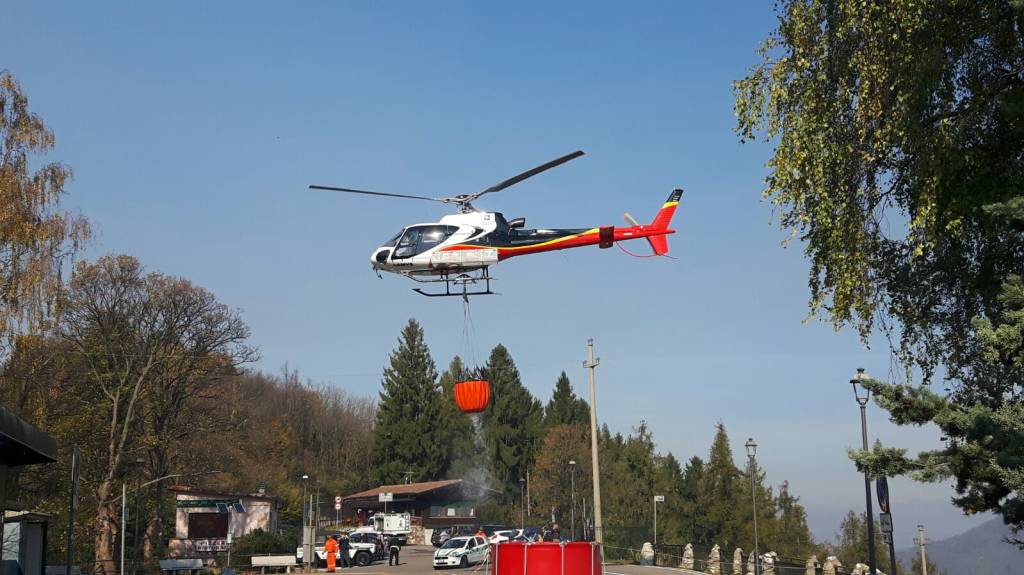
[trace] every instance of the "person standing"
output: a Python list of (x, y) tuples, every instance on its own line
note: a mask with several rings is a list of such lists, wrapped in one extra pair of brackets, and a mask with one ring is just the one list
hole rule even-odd
[(390, 537), (386, 539), (386, 544), (388, 548), (389, 566), (399, 566), (399, 560), (400, 546), (398, 537)]
[(351, 567), (350, 556), (350, 541), (347, 533), (343, 533), (341, 536), (340, 548), (341, 562), (342, 568), (347, 568)]
[(327, 570), (328, 573), (335, 573), (336, 560), (339, 549), (338, 543), (334, 535), (329, 535), (325, 542), (324, 549), (326, 558)]

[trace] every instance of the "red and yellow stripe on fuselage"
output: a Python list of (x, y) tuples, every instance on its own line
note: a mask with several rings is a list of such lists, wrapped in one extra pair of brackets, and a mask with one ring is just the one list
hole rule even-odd
[[(457, 244), (443, 248), (439, 251), (454, 251), (484, 249), (497, 249), (499, 261), (517, 256), (599, 244), (601, 242), (600, 233), (601, 228), (590, 228), (585, 231), (538, 242), (533, 244), (513, 246), (478, 245), (472, 244)], [(614, 227), (611, 240), (613, 242), (673, 234), (675, 230), (663, 228), (657, 229), (650, 226)]]

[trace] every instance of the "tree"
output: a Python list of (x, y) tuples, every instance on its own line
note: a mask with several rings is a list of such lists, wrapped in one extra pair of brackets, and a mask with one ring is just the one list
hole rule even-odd
[(778, 510), (777, 529), (778, 534), (773, 546), (776, 551), (785, 557), (803, 557), (813, 553), (815, 543), (807, 522), (806, 510), (799, 502), (799, 498), (790, 494), (788, 481), (784, 481), (780, 487), (775, 500), (775, 505)]
[(707, 524), (706, 512), (700, 503), (704, 500), (701, 489), (703, 484), (704, 462), (699, 456), (692, 456), (684, 468), (680, 490), (680, 496), (682, 501), (681, 510), (685, 521), (682, 534), (684, 540), (699, 543), (709, 543), (709, 536), (705, 531)]
[(15, 336), (39, 332), (55, 310), (61, 286), (61, 269), (63, 264), (77, 252), (90, 235), (89, 222), (83, 217), (58, 210), (61, 197), (72, 173), (68, 166), (55, 162), (43, 163), (40, 157), (53, 149), (56, 137), (39, 116), (29, 111), (28, 100), (15, 78), (5, 70), (0, 70), (0, 356), (12, 342)]
[[(180, 278), (144, 272), (142, 265), (131, 256), (106, 256), (93, 263), (79, 263), (61, 302), (60, 335), (72, 352), (80, 356), (83, 370), (78, 374), (90, 387), (75, 386), (103, 433), (105, 446), (101, 453), (102, 469), (96, 480), (96, 528), (95, 535), (96, 573), (114, 573), (113, 537), (117, 529), (117, 503), (113, 491), (116, 481), (125, 477), (128, 458), (151, 452), (152, 446), (140, 443), (137, 433), (148, 402), (155, 401), (165, 410), (174, 412), (199, 392), (199, 381), (233, 371), (239, 364), (255, 359), (255, 352), (243, 343), (250, 333), (238, 315), (206, 291)], [(158, 401), (167, 391), (167, 384), (177, 390), (178, 406)]]
[[(939, 568), (931, 558), (926, 556), (927, 573), (930, 575), (948, 575), (946, 571)], [(913, 556), (911, 567), (909, 571), (909, 575), (920, 575), (923, 573), (921, 566), (920, 555), (916, 553)]]
[(567, 376), (563, 370), (558, 379), (552, 397), (545, 410), (545, 425), (549, 426), (562, 425), (585, 425), (589, 423), (589, 406), (586, 401), (576, 396)]
[(789, 0), (780, 3), (780, 26), (763, 45), (761, 62), (735, 86), (739, 137), (761, 137), (776, 144), (764, 196), (779, 208), (781, 225), (803, 240), (810, 263), (810, 313), (823, 312), (837, 328), (852, 324), (866, 341), (877, 319), (910, 373), (919, 366), (927, 384), (940, 364), (953, 386), (947, 395), (938, 395), (924, 387), (873, 383), (881, 404), (902, 424), (937, 423), (950, 441), (948, 448), (924, 453), (911, 461), (897, 450), (854, 455), (876, 475), (913, 471), (918, 479), (956, 478), (957, 504), (968, 512), (990, 510), (1002, 514), (1011, 527), (1024, 527), (1024, 505), (1019, 498), (1021, 471), (1020, 392), (1024, 376), (1020, 355), (1011, 353), (1020, 308), (1014, 295), (1024, 270), (1024, 63), (1023, 4), (1014, 1), (865, 3), (848, 0), (829, 2)]
[(449, 459), (448, 473), (450, 477), (466, 478), (475, 483), (491, 484), (485, 458), (481, 454), (483, 447), (483, 441), (476, 424), (479, 420), (476, 416), (467, 416), (460, 411), (454, 400), (454, 387), (457, 382), (475, 379), (476, 371), (466, 366), (459, 356), (455, 356), (440, 379), (443, 409), (442, 417), (448, 436), (445, 443), (449, 448), (448, 461)]
[(492, 403), (482, 414), (481, 421), (488, 454), (496, 480), (503, 485), (507, 500), (517, 497), (519, 492), (519, 479), (524, 478), (540, 445), (543, 409), (540, 403), (522, 384), (519, 373), (507, 349), (501, 343), (493, 349), (482, 373), (490, 382), (492, 390)]
[[(837, 546), (834, 552), (847, 570), (852, 571), (857, 562), (867, 564), (868, 559), (867, 526), (866, 513), (858, 514), (850, 510), (841, 522), (837, 538)], [(879, 526), (876, 521), (874, 531), (875, 537), (876, 569), (885, 570), (886, 566), (890, 565), (888, 547), (882, 540)]]
[(716, 426), (716, 432), (707, 461), (703, 468), (700, 490), (702, 498), (700, 505), (707, 520), (706, 535), (708, 543), (717, 543), (726, 549), (741, 544), (736, 529), (738, 524), (737, 505), (745, 490), (741, 489), (739, 481), (742, 475), (734, 463), (727, 433), (724, 424), (720, 422)]
[[(572, 500), (573, 480), (575, 488), (575, 517), (578, 536), (582, 535), (583, 515), (582, 503), (591, 494), (590, 442), (588, 427), (570, 425), (557, 425), (549, 427), (538, 452), (531, 472), (531, 505), (537, 509), (540, 516), (547, 518), (553, 513), (565, 536), (571, 535)], [(576, 461), (576, 466), (570, 466), (569, 461)]]
[(389, 366), (385, 368), (374, 430), (374, 481), (381, 484), (399, 483), (405, 471), (411, 471), (413, 481), (435, 480), (445, 475), (448, 462), (446, 421), (442, 420), (444, 409), (440, 390), (437, 384), (437, 372), (424, 338), (423, 328), (411, 318), (400, 335), (398, 347), (390, 356)]

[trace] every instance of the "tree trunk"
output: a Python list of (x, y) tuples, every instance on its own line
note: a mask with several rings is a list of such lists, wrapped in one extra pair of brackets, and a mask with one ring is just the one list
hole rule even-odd
[(117, 527), (115, 519), (116, 511), (108, 500), (110, 485), (110, 481), (103, 481), (97, 490), (98, 500), (96, 518), (95, 551), (95, 562), (93, 571), (95, 575), (112, 575), (118, 572), (114, 559), (114, 548), (113, 541), (117, 531)]

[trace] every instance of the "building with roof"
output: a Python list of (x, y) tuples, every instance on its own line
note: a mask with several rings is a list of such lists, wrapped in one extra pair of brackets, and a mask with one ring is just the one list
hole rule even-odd
[(23, 505), (9, 500), (6, 490), (9, 469), (29, 465), (52, 463), (57, 460), (57, 445), (51, 437), (30, 425), (5, 407), (0, 406), (0, 515), (3, 519), (0, 534), (0, 575), (43, 575), (45, 568), (45, 557), (49, 515), (21, 511)]
[(487, 499), (487, 490), (459, 479), (380, 486), (343, 497), (342, 508), (343, 520), (348, 523), (365, 524), (370, 516), (379, 512), (408, 512), (412, 516), (414, 531), (430, 533), (434, 529), (445, 528), (457, 525), (478, 524), (477, 507)]
[(203, 557), (227, 551), (230, 538), (235, 539), (258, 529), (271, 533), (276, 533), (278, 512), (281, 506), (280, 498), (261, 492), (253, 494), (222, 492), (175, 484), (167, 489), (175, 495), (176, 518), (175, 523), (175, 537), (168, 541), (168, 552), (171, 557)]

